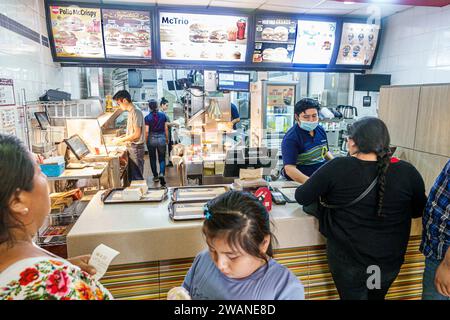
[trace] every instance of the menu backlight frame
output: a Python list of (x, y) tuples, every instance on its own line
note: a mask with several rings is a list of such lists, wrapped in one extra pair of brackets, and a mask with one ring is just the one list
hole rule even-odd
[[(241, 10), (237, 10), (228, 8), (212, 8), (208, 9), (190, 8), (177, 8), (160, 6), (156, 12), (155, 27), (157, 47), (156, 55), (157, 59), (162, 65), (175, 67), (193, 64), (198, 64), (204, 66), (214, 66), (218, 68), (234, 67), (243, 69), (248, 68), (252, 50), (251, 46), (254, 44), (254, 19), (253, 15)], [(161, 32), (160, 23), (162, 18), (161, 13), (187, 14), (186, 15), (207, 15), (234, 17), (246, 17), (246, 49), (242, 61), (202, 60), (196, 60), (188, 58), (184, 59), (164, 59), (161, 55)]]
[[(155, 65), (155, 39), (154, 34), (155, 6), (141, 5), (137, 6), (133, 5), (127, 5), (105, 4), (95, 3), (73, 2), (61, 2), (53, 0), (45, 0), (46, 20), (46, 24), (48, 33), (49, 45), (54, 63), (55, 62), (59, 62), (64, 65), (95, 66), (133, 66), (137, 67), (142, 66)], [(61, 57), (56, 54), (56, 49), (55, 40), (53, 36), (52, 23), (50, 14), (51, 6), (68, 7), (74, 7), (98, 9), (100, 10), (100, 23), (102, 30), (103, 58), (66, 57)], [(121, 10), (130, 11), (144, 11), (149, 13), (150, 21), (150, 31), (151, 49), (152, 57), (150, 58), (124, 57), (107, 57), (105, 45), (105, 37), (103, 25), (103, 9)]]
[(370, 65), (352, 64), (338, 64), (338, 56), (341, 49), (341, 45), (344, 23), (368, 24), (367, 19), (355, 18), (346, 18), (342, 19), (340, 27), (339, 42), (337, 48), (336, 56), (333, 62), (333, 66), (344, 71), (349, 69), (358, 70), (367, 70), (372, 69), (376, 62), (381, 40), (383, 34), (384, 26), (384, 22), (380, 21), (377, 40), (375, 47), (374, 54)]

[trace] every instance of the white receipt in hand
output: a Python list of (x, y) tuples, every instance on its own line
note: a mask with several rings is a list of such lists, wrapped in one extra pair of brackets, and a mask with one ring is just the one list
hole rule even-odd
[(97, 280), (101, 279), (106, 272), (111, 262), (119, 253), (119, 252), (103, 244), (101, 244), (95, 248), (93, 252), (89, 261), (89, 265), (93, 266), (97, 272), (93, 277)]

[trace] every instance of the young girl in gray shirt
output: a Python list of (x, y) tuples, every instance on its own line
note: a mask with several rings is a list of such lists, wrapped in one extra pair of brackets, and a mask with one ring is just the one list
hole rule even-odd
[(230, 191), (206, 203), (204, 211), (205, 219), (202, 230), (205, 236), (209, 249), (198, 254), (193, 263), (183, 283), (183, 287), (188, 291), (192, 299), (219, 300), (304, 300), (304, 290), (303, 286), (293, 273), (272, 258), (273, 254), (272, 243), (274, 237), (270, 229), (270, 221), (268, 212), (264, 206), (256, 197), (249, 193), (237, 191)]

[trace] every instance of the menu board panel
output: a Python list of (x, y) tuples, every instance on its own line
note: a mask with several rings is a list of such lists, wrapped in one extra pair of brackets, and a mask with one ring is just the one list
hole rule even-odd
[(160, 35), (161, 59), (166, 60), (194, 60), (215, 61), (244, 62), (247, 48), (247, 27), (248, 17), (218, 15), (188, 14), (178, 13), (160, 12)]
[(256, 63), (266, 62), (285, 63), (291, 63), (294, 52), (296, 36), (297, 21), (289, 19), (258, 19), (256, 24), (255, 41), (255, 46), (253, 56), (253, 62)]
[(379, 26), (374, 24), (356, 23), (348, 23), (343, 23), (343, 27), (339, 51), (336, 64), (345, 65), (352, 65), (371, 66), (374, 56), (378, 39), (379, 31)]
[(150, 13), (147, 11), (134, 11), (124, 10), (102, 9), (104, 34), (106, 55), (107, 58), (144, 58), (148, 59), (152, 57), (151, 46), (151, 26)]
[(56, 57), (89, 58), (104, 58), (104, 52), (102, 36), (100, 8), (91, 8), (60, 6), (50, 6), (50, 15), (52, 30), (56, 53)]
[(293, 62), (295, 64), (329, 64), (331, 60), (335, 43), (336, 22), (320, 21), (298, 20), (297, 37)]

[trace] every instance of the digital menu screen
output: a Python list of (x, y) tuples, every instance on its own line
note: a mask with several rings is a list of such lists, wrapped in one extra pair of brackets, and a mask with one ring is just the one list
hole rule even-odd
[(343, 23), (343, 27), (339, 51), (336, 64), (345, 65), (352, 65), (371, 66), (374, 56), (378, 39), (379, 31), (379, 26), (374, 24), (354, 23), (348, 23)]
[(247, 46), (247, 31), (248, 17), (217, 15), (189, 14), (160, 12), (160, 35), (161, 59), (166, 60), (195, 60), (212, 61), (243, 62), (245, 61)]
[(50, 16), (52, 32), (57, 57), (90, 58), (105, 58), (104, 53), (101, 22), (100, 9), (96, 8), (89, 8), (61, 6), (50, 6)]
[(146, 11), (112, 10), (114, 9), (102, 9), (106, 57), (109, 58), (144, 58), (148, 59), (152, 57), (151, 46), (151, 26), (150, 12)]
[(218, 90), (243, 91), (249, 91), (250, 79), (250, 74), (246, 73), (221, 72), (218, 72)]
[(320, 21), (298, 20), (297, 33), (297, 37), (293, 62), (295, 64), (329, 64), (331, 60), (335, 43), (336, 22)]
[(255, 42), (255, 46), (253, 56), (253, 63), (269, 62), (282, 63), (291, 63), (293, 57), (295, 45), (296, 37), (297, 21), (289, 19), (258, 19), (256, 23)]

